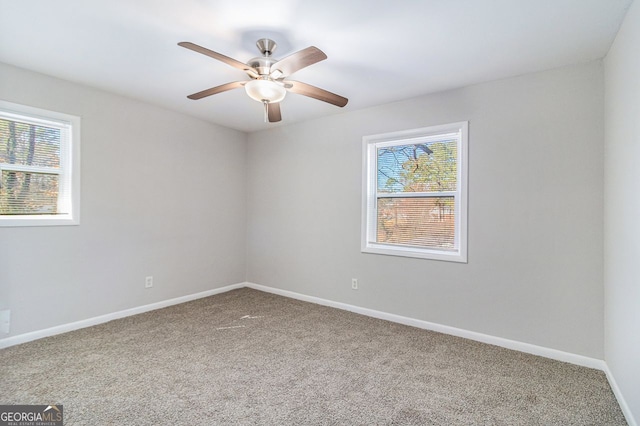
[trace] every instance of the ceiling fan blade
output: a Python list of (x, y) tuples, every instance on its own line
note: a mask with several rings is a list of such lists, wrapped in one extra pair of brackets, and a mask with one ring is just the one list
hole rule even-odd
[(196, 100), (209, 96), (223, 92), (241, 87), (247, 83), (244, 81), (238, 81), (236, 82), (232, 82), (228, 83), (198, 92), (187, 96), (189, 99)]
[(268, 117), (268, 121), (271, 122), (278, 122), (282, 120), (281, 114), (280, 103), (268, 103), (267, 105)]
[(314, 46), (311, 46), (288, 56), (273, 64), (270, 69), (270, 73), (275, 73), (279, 74), (273, 78), (280, 78), (288, 76), (301, 69), (321, 61), (327, 58), (326, 54)]
[(285, 83), (285, 88), (291, 92), (317, 99), (340, 107), (344, 107), (348, 103), (348, 99), (339, 95), (333, 93), (305, 83), (287, 80)]
[(190, 42), (179, 42), (178, 45), (180, 46), (216, 59), (236, 68), (246, 72), (251, 76), (257, 79), (258, 75), (254, 69), (248, 65), (229, 57), (211, 50), (195, 44)]

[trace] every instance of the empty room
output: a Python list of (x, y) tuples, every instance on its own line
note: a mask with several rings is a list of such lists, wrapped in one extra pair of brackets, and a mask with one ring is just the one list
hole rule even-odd
[(273, 1), (190, 0), (178, 1), (0, 0), (0, 425), (639, 425), (640, 415), (640, 185), (640, 53), (640, 5), (637, 0)]

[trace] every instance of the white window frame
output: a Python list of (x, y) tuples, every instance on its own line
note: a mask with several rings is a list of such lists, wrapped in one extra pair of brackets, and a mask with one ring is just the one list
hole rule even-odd
[(4, 170), (58, 175), (58, 210), (62, 212), (57, 214), (19, 215), (0, 215), (0, 227), (43, 226), (79, 225), (80, 217), (80, 117), (0, 100), (0, 117), (50, 127), (61, 129), (61, 137), (60, 167), (56, 168), (0, 163), (0, 172)]
[[(447, 261), (467, 263), (467, 205), (468, 169), (468, 121), (459, 122), (416, 129), (367, 136), (363, 136), (363, 148), (362, 167), (363, 173), (361, 239), (361, 252), (368, 253)], [(377, 201), (378, 197), (377, 188), (377, 149), (383, 147), (430, 142), (441, 140), (443, 136), (455, 134), (458, 140), (457, 159), (457, 180), (456, 191), (415, 193), (403, 193), (400, 197), (431, 197), (454, 196), (455, 223), (454, 250), (448, 250), (377, 242)], [(398, 194), (380, 194), (380, 198), (394, 197)]]

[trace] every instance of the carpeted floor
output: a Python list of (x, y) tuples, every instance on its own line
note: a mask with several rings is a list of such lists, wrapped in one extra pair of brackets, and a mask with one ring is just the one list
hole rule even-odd
[(0, 350), (0, 404), (63, 404), (66, 425), (224, 425), (228, 424), (303, 425), (625, 425), (624, 417), (602, 372), (442, 334), (431, 332), (244, 288), (179, 305)]

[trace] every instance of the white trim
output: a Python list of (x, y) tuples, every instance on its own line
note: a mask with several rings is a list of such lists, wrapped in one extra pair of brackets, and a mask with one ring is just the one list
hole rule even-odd
[(32, 173), (52, 175), (59, 175), (63, 172), (58, 168), (47, 167), (37, 166), (28, 166), (16, 164), (0, 163), (0, 170), (5, 170), (10, 171)]
[(19, 344), (71, 331), (146, 312), (246, 287), (299, 300), (344, 310), (375, 318), (460, 337), (544, 357), (604, 371), (610, 379), (617, 397), (620, 392), (604, 362), (605, 361), (540, 346), (484, 334), (421, 320), (338, 302), (249, 282), (242, 282), (202, 292), (157, 302), (91, 318), (5, 338), (0, 340), (0, 349)]
[(632, 412), (627, 403), (611, 371), (606, 363), (605, 363), (603, 371), (605, 372), (611, 388), (618, 402), (627, 422), (629, 426), (639, 426), (635, 419)]
[(384, 320), (464, 338), (518, 351), (577, 365), (604, 371), (606, 365), (604, 361), (597, 359), (531, 344), (498, 337), (439, 324), (374, 310), (306, 295), (248, 282), (247, 287), (295, 299), (340, 309)]
[[(430, 126), (422, 128), (397, 131), (380, 134), (366, 136), (367, 140), (374, 142), (401, 141), (405, 141), (409, 144), (421, 140), (426, 140), (429, 142), (441, 139), (441, 135), (452, 137), (457, 134), (458, 126), (466, 121), (459, 122), (439, 125)], [(392, 142), (388, 145), (382, 145), (385, 146), (393, 145), (396, 143)]]
[(377, 192), (377, 199), (384, 198), (441, 198), (448, 197), (453, 198), (459, 195), (454, 191), (444, 191), (440, 192), (401, 192), (391, 193)]
[(214, 289), (162, 301), (132, 308), (112, 313), (90, 318), (45, 329), (0, 339), (0, 349), (63, 333), (100, 324), (114, 320), (174, 305), (179, 304), (245, 287), (248, 283), (238, 283)]
[[(43, 109), (26, 105), (0, 100), (0, 106), (3, 110), (3, 115), (7, 116), (8, 118), (39, 126), (52, 127), (62, 130), (68, 126), (68, 121), (69, 115), (62, 113)], [(28, 113), (28, 117), (24, 115)]]
[(456, 258), (458, 250), (450, 249), (444, 249), (438, 250), (421, 247), (417, 247), (397, 244), (372, 243), (368, 243), (367, 246), (361, 249), (362, 252), (383, 255), (407, 257), (427, 259), (462, 263), (466, 263), (466, 258)]
[[(447, 124), (374, 135), (362, 136), (362, 187), (361, 210), (361, 253), (367, 253), (467, 263), (468, 189), (468, 121)], [(456, 191), (420, 193), (379, 193), (375, 168), (377, 164), (377, 148), (423, 142), (432, 142), (451, 138), (457, 140), (458, 147), (457, 160), (457, 180)], [(455, 221), (454, 250), (446, 250), (433, 247), (401, 246), (394, 244), (385, 244), (377, 241), (377, 201), (381, 198), (438, 197), (449, 196), (454, 197), (455, 207)]]
[(46, 167), (24, 166), (9, 164), (3, 164), (2, 169), (45, 174), (55, 174), (59, 176), (58, 209), (64, 213), (35, 215), (0, 215), (0, 227), (41, 226), (56, 226), (79, 225), (80, 217), (80, 174), (81, 117), (58, 112), (0, 100), (0, 111), (3, 117), (11, 118), (23, 122), (61, 129), (61, 136), (60, 167), (56, 169)]

